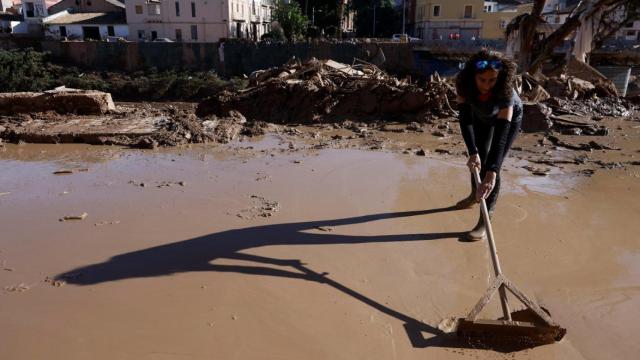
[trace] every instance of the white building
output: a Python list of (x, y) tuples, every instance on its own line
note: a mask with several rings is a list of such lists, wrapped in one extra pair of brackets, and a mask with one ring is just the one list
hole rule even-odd
[(489, 12), (489, 13), (493, 12), (497, 12), (498, 10), (499, 5), (497, 1), (485, 1), (487, 0), (484, 1), (483, 12)]
[(579, 3), (574, 1), (556, 0), (551, 0), (546, 3), (542, 13), (542, 17), (547, 23), (560, 25), (565, 23), (566, 20), (576, 7)]
[(629, 41), (640, 41), (640, 21), (633, 21), (626, 24), (620, 30), (616, 35), (616, 39), (621, 39)]
[(0, 12), (5, 13), (12, 8), (13, 8), (13, 0), (0, 0)]
[(14, 6), (13, 0), (0, 0), (0, 33), (12, 33), (14, 28), (18, 26), (22, 19), (18, 12), (19, 9)]
[(133, 41), (152, 41), (158, 38), (166, 38), (180, 42), (216, 42), (221, 38), (247, 38), (257, 40), (264, 34), (270, 31), (271, 15), (274, 6), (272, 0), (126, 0), (125, 5), (130, 34), (129, 39)]
[(105, 40), (111, 37), (115, 38), (120, 37), (125, 39), (129, 37), (129, 31), (124, 12), (92, 13), (73, 13), (66, 10), (47, 17), (44, 22), (45, 26), (45, 37), (56, 39), (83, 40)]
[(28, 34), (36, 36), (42, 36), (43, 30), (43, 19), (48, 15), (47, 8), (49, 4), (55, 3), (55, 1), (35, 0), (28, 0), (24, 1), (15, 1), (13, 5), (19, 7), (19, 13), (22, 17), (22, 21), (17, 24), (12, 28), (12, 32), (18, 34)]

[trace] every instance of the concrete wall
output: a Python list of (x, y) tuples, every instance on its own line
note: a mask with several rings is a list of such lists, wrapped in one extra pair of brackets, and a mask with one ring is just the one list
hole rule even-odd
[[(260, 43), (240, 42), (233, 41), (225, 43), (224, 49), (225, 67), (228, 74), (236, 75), (247, 74), (257, 70), (280, 65), (286, 62), (293, 56), (304, 61), (313, 57), (320, 59), (331, 59), (341, 62), (351, 64), (354, 58), (369, 60), (376, 53), (377, 45), (373, 44), (327, 43)], [(414, 55), (411, 44), (393, 43), (384, 43), (380, 45), (386, 57), (386, 61), (381, 68), (397, 74), (414, 74), (417, 68), (414, 59)]]
[[(226, 41), (224, 48), (224, 66), (220, 63), (219, 48), (217, 43), (153, 43), (149, 42), (131, 43), (119, 43), (70, 41), (66, 42), (50, 40), (42, 41), (38, 39), (5, 34), (0, 34), (0, 49), (31, 48), (40, 51), (49, 51), (55, 62), (99, 70), (133, 71), (154, 67), (160, 70), (177, 69), (187, 69), (205, 71), (213, 70), (226, 76), (242, 76), (255, 70), (282, 65), (293, 56), (304, 61), (312, 57), (320, 59), (330, 59), (351, 64), (354, 58), (369, 60), (376, 52), (378, 44), (326, 43), (255, 43), (243, 41)], [(379, 43), (387, 60), (381, 67), (388, 72), (399, 75), (426, 76), (436, 71), (444, 75), (453, 75), (460, 61), (485, 46), (499, 50), (504, 49), (504, 41), (430, 41), (421, 46), (398, 43)], [(622, 64), (629, 63), (636, 64), (640, 58), (640, 52), (620, 51), (630, 46), (624, 44), (615, 47), (607, 48), (591, 55), (592, 62), (597, 64), (618, 63)]]
[(85, 42), (73, 42), (42, 41), (42, 50), (51, 52), (54, 61), (93, 69), (106, 70), (134, 71), (154, 67), (161, 70), (176, 69), (189, 69), (205, 71), (218, 69), (217, 44), (164, 43), (131, 43)]
[[(154, 67), (161, 70), (168, 69), (189, 69), (205, 71), (214, 70), (227, 76), (242, 76), (256, 70), (282, 65), (294, 56), (299, 59), (306, 60), (312, 57), (320, 59), (331, 59), (350, 64), (357, 58), (368, 61), (376, 54), (378, 44), (329, 43), (330, 42), (306, 43), (256, 43), (245, 41), (226, 41), (224, 48), (224, 67), (220, 61), (218, 43), (166, 43), (150, 42), (112, 43), (93, 41), (88, 42), (72, 41), (65, 42), (50, 40), (41, 41), (11, 37), (0, 37), (0, 49), (27, 48), (50, 52), (54, 61), (98, 70), (127, 70), (131, 71)], [(410, 43), (379, 43), (387, 60), (381, 67), (385, 70), (398, 75), (425, 75), (435, 70), (441, 71), (448, 63), (432, 61), (438, 57), (454, 63), (487, 43), (471, 42), (451, 56), (442, 56), (451, 49), (451, 45), (444, 42), (432, 48), (416, 47)], [(457, 41), (455, 46), (460, 46), (463, 42)]]
[[(153, 67), (160, 69), (185, 69), (222, 71), (217, 43), (162, 43), (152, 42), (130, 43), (74, 42), (42, 41), (41, 50), (50, 51), (57, 61), (99, 69), (135, 70)], [(224, 74), (230, 76), (240, 76), (256, 70), (281, 65), (289, 60), (292, 56), (304, 60), (314, 57), (321, 59), (332, 59), (350, 64), (354, 57), (367, 60), (376, 53), (376, 44), (297, 43), (293, 44), (271, 43), (273, 44), (227, 41), (224, 48)], [(381, 45), (387, 60), (382, 67), (391, 72), (401, 74), (416, 74), (416, 66), (412, 49), (409, 44), (386, 43)]]

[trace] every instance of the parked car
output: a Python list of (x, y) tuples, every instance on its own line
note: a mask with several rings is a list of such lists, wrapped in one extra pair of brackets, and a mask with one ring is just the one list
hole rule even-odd
[(152, 41), (155, 42), (174, 42), (174, 41), (168, 38), (156, 38), (156, 39)]
[(129, 42), (128, 40), (123, 37), (113, 36), (107, 36), (104, 40), (107, 42)]
[(422, 39), (408, 36), (409, 35), (403, 34), (393, 34), (391, 40), (393, 42), (412, 42), (410, 43), (422, 42)]

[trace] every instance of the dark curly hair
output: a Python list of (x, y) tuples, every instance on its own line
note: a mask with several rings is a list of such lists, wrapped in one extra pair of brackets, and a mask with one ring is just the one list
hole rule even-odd
[(488, 70), (477, 70), (475, 64), (479, 61), (486, 60), (491, 61), (498, 60), (503, 64), (502, 68), (499, 72), (497, 82), (491, 91), (494, 96), (499, 99), (508, 99), (512, 96), (517, 68), (515, 63), (499, 52), (483, 49), (470, 57), (465, 64), (463, 69), (459, 72), (456, 78), (456, 89), (458, 96), (462, 97), (467, 101), (475, 101), (479, 94), (475, 81), (475, 75)]

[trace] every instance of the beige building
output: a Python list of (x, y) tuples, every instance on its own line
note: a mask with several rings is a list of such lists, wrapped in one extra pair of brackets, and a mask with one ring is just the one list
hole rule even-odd
[(271, 15), (274, 3), (270, 0), (126, 0), (126, 7), (127, 22), (129, 26), (129, 40), (136, 41), (152, 41), (158, 38), (167, 38), (174, 41), (183, 42), (216, 42), (221, 38), (248, 38), (258, 40), (264, 34), (270, 31)]
[(479, 37), (481, 31), (482, 23), (478, 16), (482, 12), (483, 0), (449, 0), (445, 1), (437, 0), (417, 0), (416, 7), (415, 34), (418, 37), (426, 40), (447, 39), (459, 33), (460, 38), (467, 39), (474, 37)]
[(504, 38), (504, 30), (509, 22), (524, 11), (530, 11), (532, 4), (523, 4), (517, 3), (508, 5), (504, 5), (499, 1), (467, 0), (417, 0), (416, 8), (415, 31), (416, 36), (426, 40), (431, 40), (455, 38), (466, 40), (473, 39), (497, 39)]
[(532, 11), (533, 3), (514, 4), (504, 5), (497, 2), (491, 2), (485, 1), (484, 11), (479, 15), (483, 23), (480, 38), (485, 39), (504, 39), (506, 27), (510, 23), (512, 19), (524, 13), (529, 13)]

